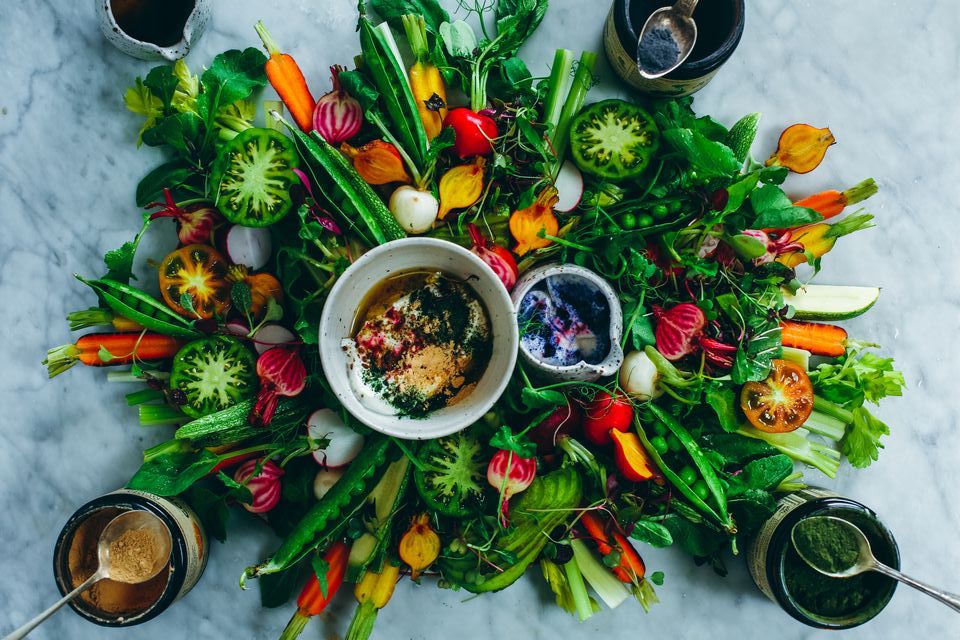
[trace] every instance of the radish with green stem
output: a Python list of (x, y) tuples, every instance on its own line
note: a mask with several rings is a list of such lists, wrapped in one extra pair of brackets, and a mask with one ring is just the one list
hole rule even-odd
[(581, 172), (571, 161), (565, 160), (561, 165), (553, 184), (557, 190), (558, 202), (554, 206), (554, 210), (563, 213), (571, 212), (578, 207), (583, 197), (584, 189), (584, 180)]
[(272, 251), (272, 244), (270, 232), (267, 228), (246, 227), (239, 225), (233, 225), (227, 233), (225, 241), (225, 252), (232, 263), (244, 266), (254, 271), (263, 268), (269, 261)]
[(417, 189), (408, 185), (404, 185), (397, 188), (390, 197), (389, 208), (400, 225), (407, 233), (422, 234), (430, 229), (437, 218), (439, 211), (439, 201), (431, 192)]
[(343, 423), (339, 415), (330, 409), (319, 409), (308, 417), (308, 434), (311, 439), (319, 441), (323, 440), (327, 442), (326, 446), (313, 452), (314, 459), (324, 467), (333, 468), (338, 468), (346, 466), (356, 458), (363, 446), (365, 440), (363, 436), (357, 433)]

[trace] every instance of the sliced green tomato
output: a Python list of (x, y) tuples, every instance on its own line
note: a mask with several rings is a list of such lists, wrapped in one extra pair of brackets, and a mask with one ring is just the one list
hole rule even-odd
[(187, 343), (175, 356), (170, 377), (170, 388), (184, 393), (185, 403), (179, 407), (185, 413), (194, 418), (208, 415), (227, 408), (255, 395), (257, 388), (256, 360), (251, 350), (241, 340), (226, 336), (216, 336)]
[(292, 206), (289, 190), (299, 180), (293, 171), (299, 164), (297, 153), (291, 140), (278, 132), (267, 129), (251, 128), (241, 133), (221, 149), (213, 167), (211, 182), (217, 194), (217, 207), (230, 222), (250, 227), (264, 227), (275, 223), (285, 216)]
[(617, 99), (609, 99), (589, 105), (576, 116), (571, 125), (570, 148), (574, 162), (583, 171), (606, 179), (617, 180), (635, 177), (643, 173), (659, 146), (660, 134), (651, 116), (639, 106)]
[(880, 294), (880, 288), (874, 287), (819, 285), (806, 285), (794, 295), (784, 290), (784, 301), (795, 309), (794, 319), (803, 320), (821, 320), (825, 321), (849, 319), (863, 314), (875, 304)]
[(485, 472), (488, 459), (480, 442), (471, 436), (461, 433), (429, 441), (420, 451), (419, 456), (424, 468), (417, 468), (414, 473), (415, 484), (419, 493), (429, 507), (445, 516), (462, 517), (470, 514), (482, 501), (485, 484)]

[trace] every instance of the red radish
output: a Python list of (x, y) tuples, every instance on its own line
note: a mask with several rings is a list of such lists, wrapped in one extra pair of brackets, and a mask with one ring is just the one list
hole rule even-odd
[(554, 205), (554, 210), (560, 212), (571, 212), (580, 204), (584, 190), (584, 182), (581, 172), (569, 159), (562, 164), (554, 182), (559, 199), (556, 205)]
[(263, 462), (262, 470), (257, 474), (253, 475), (260, 460), (253, 459), (244, 463), (234, 474), (234, 480), (249, 489), (252, 495), (252, 502), (249, 504), (243, 503), (244, 508), (251, 513), (265, 513), (273, 509), (279, 502), (281, 495), (281, 484), (280, 479), (284, 474), (283, 468), (268, 460)]
[(348, 464), (358, 455), (364, 444), (364, 437), (346, 426), (337, 413), (329, 409), (320, 409), (312, 413), (308, 419), (308, 436), (315, 440), (327, 439), (329, 443), (325, 448), (313, 452), (314, 459), (323, 466), (333, 468), (343, 467)]
[(253, 271), (259, 270), (268, 263), (272, 252), (272, 244), (270, 232), (267, 228), (255, 228), (233, 225), (227, 233), (225, 241), (225, 250), (230, 261), (238, 265), (242, 265)]
[(150, 220), (167, 217), (174, 218), (177, 222), (179, 242), (184, 245), (195, 244), (205, 244), (209, 241), (211, 233), (214, 227), (221, 219), (219, 212), (213, 207), (200, 204), (192, 204), (184, 208), (179, 207), (174, 200), (169, 189), (163, 188), (165, 202), (153, 202), (146, 205), (145, 209), (161, 208), (150, 216)]
[(577, 404), (568, 400), (566, 404), (559, 406), (541, 422), (529, 432), (530, 439), (538, 444), (538, 449), (542, 454), (552, 451), (559, 445), (562, 438), (570, 436), (580, 428), (583, 420), (583, 413)]
[(487, 482), (501, 494), (500, 521), (505, 527), (508, 520), (508, 502), (510, 497), (527, 489), (533, 481), (536, 475), (536, 458), (523, 458), (514, 452), (506, 450), (498, 450), (490, 460), (487, 471)]
[(669, 309), (665, 309), (655, 305), (653, 311), (656, 321), (655, 338), (657, 351), (670, 361), (676, 361), (696, 351), (706, 322), (706, 318), (702, 310), (696, 305), (692, 303), (680, 303)]
[(336, 145), (353, 137), (360, 130), (363, 120), (363, 110), (359, 102), (340, 87), (339, 74), (345, 70), (341, 65), (330, 66), (333, 90), (318, 99), (313, 114), (313, 125), (315, 129), (328, 143)]
[(496, 123), (488, 116), (463, 107), (450, 110), (444, 120), (443, 125), (454, 129), (455, 135), (454, 149), (461, 159), (481, 155), (489, 155), (493, 150), (491, 140), (497, 138), (499, 134)]
[(633, 406), (625, 396), (619, 393), (615, 396), (602, 390), (596, 394), (591, 402), (585, 407), (583, 425), (584, 434), (587, 440), (596, 445), (601, 446), (608, 445), (613, 442), (609, 432), (614, 429), (625, 432), (629, 430), (633, 422)]
[(306, 384), (306, 368), (296, 351), (281, 347), (275, 347), (261, 354), (257, 361), (257, 373), (260, 380), (260, 389), (254, 405), (248, 418), (249, 423), (256, 426), (267, 426), (271, 421), (280, 397), (292, 397), (302, 393)]
[(224, 329), (228, 334), (241, 337), (246, 337), (249, 333), (250, 329), (245, 322), (238, 320), (232, 320), (224, 324)]
[(486, 238), (475, 224), (469, 222), (468, 229), (473, 245), (470, 250), (482, 259), (494, 272), (500, 279), (509, 292), (516, 284), (519, 273), (516, 262), (509, 250), (494, 243)]
[(343, 475), (347, 469), (342, 467), (337, 469), (324, 468), (319, 470), (316, 475), (314, 480), (313, 487), (314, 494), (317, 500), (322, 499)]
[(266, 323), (253, 336), (254, 342), (254, 346), (258, 354), (262, 354), (268, 350), (278, 346), (292, 346), (297, 343), (296, 336), (286, 328), (281, 325), (274, 323)]

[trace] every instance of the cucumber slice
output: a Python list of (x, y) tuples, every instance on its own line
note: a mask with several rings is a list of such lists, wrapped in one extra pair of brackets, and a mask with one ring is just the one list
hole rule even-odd
[(181, 348), (174, 358), (170, 380), (171, 389), (181, 392), (185, 401), (179, 408), (189, 416), (196, 418), (214, 413), (232, 406), (255, 395), (257, 388), (256, 360), (251, 350), (240, 340), (226, 336), (216, 336), (191, 342)]
[(824, 321), (850, 319), (863, 314), (873, 306), (879, 297), (881, 289), (874, 287), (819, 285), (808, 285), (793, 295), (784, 290), (784, 301), (795, 309), (794, 318), (800, 320), (820, 320)]
[(577, 115), (571, 123), (570, 146), (573, 161), (584, 172), (610, 180), (633, 178), (643, 173), (659, 146), (660, 134), (651, 116), (639, 106), (617, 99), (609, 99), (589, 105)]
[(463, 432), (430, 441), (419, 451), (420, 460), (424, 463), (424, 468), (417, 468), (414, 473), (415, 485), (423, 500), (431, 509), (450, 517), (463, 517), (469, 515), (482, 501), (485, 484), (485, 474), (488, 457), (481, 442)]
[(293, 170), (300, 164), (292, 140), (277, 132), (269, 129), (251, 128), (241, 133), (221, 149), (214, 164), (211, 176), (211, 182), (217, 194), (216, 206), (230, 222), (249, 227), (263, 227), (271, 225), (283, 218), (293, 206), (289, 188), (299, 181)]

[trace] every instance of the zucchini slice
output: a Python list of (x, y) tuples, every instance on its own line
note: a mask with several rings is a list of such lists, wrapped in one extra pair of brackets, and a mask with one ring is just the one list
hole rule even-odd
[(874, 287), (819, 285), (807, 285), (794, 295), (784, 290), (784, 301), (795, 309), (794, 318), (800, 320), (817, 320), (826, 321), (850, 319), (863, 314), (873, 306), (879, 297), (881, 289)]

